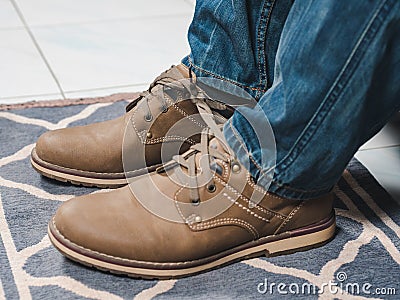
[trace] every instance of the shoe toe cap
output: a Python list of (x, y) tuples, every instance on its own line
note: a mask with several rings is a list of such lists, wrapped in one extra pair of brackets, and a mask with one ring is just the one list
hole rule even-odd
[(111, 191), (96, 193), (74, 198), (62, 204), (57, 211), (50, 224), (50, 228), (53, 235), (67, 247), (72, 245), (86, 251), (98, 253), (116, 257), (130, 257), (137, 249), (138, 245), (132, 242), (138, 238), (139, 234), (131, 225), (129, 218), (134, 214), (135, 206), (133, 208), (130, 193), (128, 188), (122, 188)]
[[(119, 122), (114, 120), (90, 125), (59, 129), (47, 132), (40, 136), (37, 141), (35, 150), (38, 159), (47, 163), (53, 164), (58, 167), (87, 172), (104, 173), (119, 173), (123, 172), (122, 159), (122, 139), (118, 124)], [(60, 170), (62, 173), (66, 170)]]
[(51, 163), (55, 164), (59, 164), (58, 158), (60, 158), (61, 152), (64, 146), (63, 143), (62, 133), (58, 129), (53, 131), (49, 131), (41, 135), (37, 141), (35, 148), (36, 149), (36, 153), (41, 160)]

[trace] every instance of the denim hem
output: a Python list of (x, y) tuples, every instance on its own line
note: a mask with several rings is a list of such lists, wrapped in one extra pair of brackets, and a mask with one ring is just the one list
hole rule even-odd
[(226, 140), (231, 149), (233, 150), (239, 162), (245, 166), (249, 163), (255, 167), (256, 172), (247, 169), (254, 178), (257, 178), (257, 185), (270, 192), (284, 198), (299, 200), (306, 200), (322, 196), (330, 192), (333, 188), (329, 188), (318, 190), (306, 190), (295, 188), (283, 183), (281, 183), (276, 180), (271, 181), (271, 177), (269, 173), (264, 172), (256, 162), (253, 156), (245, 148), (242, 141), (240, 141), (234, 131), (233, 125), (231, 120), (229, 120), (224, 125), (223, 132)]
[[(330, 188), (319, 190), (308, 191), (304, 190), (296, 189), (284, 184), (278, 183), (277, 181), (273, 180), (269, 185), (268, 192), (272, 193), (284, 198), (296, 200), (307, 200), (320, 197), (329, 193), (333, 190)], [(257, 182), (258, 185), (262, 186), (262, 178), (260, 178)]]
[(181, 59), (181, 63), (183, 64), (194, 72), (197, 77), (211, 77), (224, 81), (229, 82), (229, 83), (237, 86), (245, 90), (252, 96), (257, 100), (269, 89), (263, 89), (255, 87), (251, 87), (222, 76), (214, 73), (210, 71), (204, 69), (194, 64), (192, 60), (190, 58), (190, 54)]
[[(249, 161), (247, 160), (245, 161), (242, 159), (248, 157), (249, 159), (251, 156), (248, 152), (243, 146), (243, 142), (241, 142), (234, 132), (232, 127), (233, 125), (231, 119), (224, 124), (223, 131), (224, 135), (229, 147), (234, 151), (235, 155), (241, 164), (245, 166), (248, 165)], [(255, 161), (251, 161), (251, 159), (250, 159), (251, 163), (255, 166), (257, 170), (261, 170), (259, 166), (255, 164)], [(251, 174), (254, 178), (258, 178), (258, 173), (256, 174)]]

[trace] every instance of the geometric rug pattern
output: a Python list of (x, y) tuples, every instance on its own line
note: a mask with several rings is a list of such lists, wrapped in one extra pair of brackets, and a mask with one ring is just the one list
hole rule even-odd
[(36, 173), (30, 165), (29, 156), (36, 140), (46, 130), (86, 124), (114, 118), (124, 113), (125, 101), (111, 103), (101, 103), (60, 107), (44, 107), (5, 111), (0, 112), (0, 299), (243, 299), (279, 299), (283, 296), (302, 299), (400, 299), (400, 207), (359, 162), (353, 159), (334, 190), (338, 229), (335, 239), (323, 247), (305, 252), (270, 258), (262, 257), (239, 262), (217, 270), (191, 277), (175, 280), (141, 280), (105, 273), (79, 265), (65, 258), (52, 247), (47, 236), (47, 223), (59, 205), (73, 196), (104, 191), (95, 188), (77, 187), (47, 179)]

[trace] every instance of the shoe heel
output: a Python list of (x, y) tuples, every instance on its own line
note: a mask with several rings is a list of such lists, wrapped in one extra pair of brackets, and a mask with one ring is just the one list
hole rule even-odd
[(327, 243), (334, 237), (336, 230), (336, 224), (335, 219), (327, 221), (331, 223), (327, 228), (310, 233), (289, 237), (284, 239), (271, 242), (265, 245), (266, 256), (268, 257), (280, 255), (285, 254), (290, 254), (295, 252), (308, 250), (314, 248), (321, 246)]

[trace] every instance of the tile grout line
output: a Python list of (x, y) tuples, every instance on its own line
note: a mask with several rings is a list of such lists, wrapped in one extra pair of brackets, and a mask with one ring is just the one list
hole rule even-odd
[(65, 95), (59, 82), (55, 74), (45, 56), (43, 52), (35, 38), (32, 31), (30, 29), (22, 13), (15, 0), (10, 0), (10, 1), (19, 17), (25, 29), (30, 37), (38, 52), (52, 76), (54, 80), (55, 81), (61, 95), (64, 99), (66, 99)]

